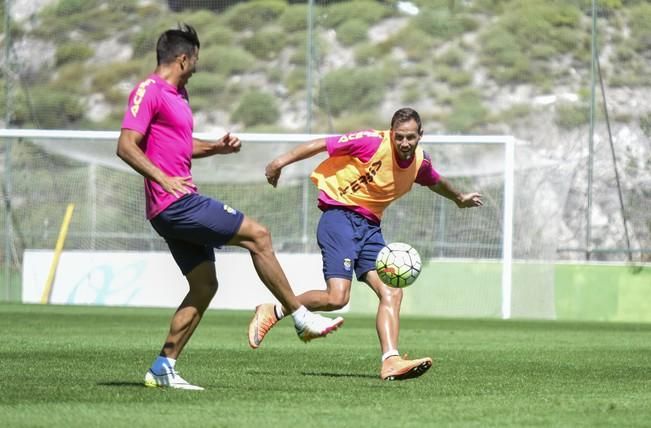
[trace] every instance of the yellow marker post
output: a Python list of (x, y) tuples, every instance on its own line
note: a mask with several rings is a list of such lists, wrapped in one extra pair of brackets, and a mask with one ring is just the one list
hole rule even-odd
[(49, 272), (41, 298), (41, 303), (44, 304), (49, 303), (51, 295), (52, 287), (59, 261), (60, 256), (62, 252), (67, 234), (69, 225), (71, 220), (74, 208), (74, 204), (68, 204), (65, 215), (61, 226)]

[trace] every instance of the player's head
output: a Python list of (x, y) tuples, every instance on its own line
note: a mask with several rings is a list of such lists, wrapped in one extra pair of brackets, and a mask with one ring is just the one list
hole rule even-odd
[(421, 119), (417, 111), (410, 108), (401, 108), (394, 113), (391, 122), (391, 139), (399, 157), (404, 160), (411, 159), (415, 152), (417, 145), (423, 134)]
[(177, 64), (181, 79), (181, 84), (185, 84), (195, 70), (200, 46), (200, 42), (196, 31), (192, 26), (185, 24), (179, 24), (179, 29), (170, 29), (161, 34), (157, 42), (156, 48), (157, 62), (158, 65), (168, 65)]

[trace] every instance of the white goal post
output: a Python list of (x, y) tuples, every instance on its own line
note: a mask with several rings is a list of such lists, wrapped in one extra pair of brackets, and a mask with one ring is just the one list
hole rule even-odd
[[(442, 145), (448, 147), (474, 147), (477, 153), (482, 153), (482, 147), (492, 146), (495, 153), (492, 174), (501, 176), (502, 184), (498, 199), (501, 225), (495, 226), (501, 235), (499, 246), (501, 253), (495, 260), (501, 262), (501, 298), (500, 317), (506, 319), (511, 318), (512, 308), (512, 286), (514, 199), (514, 166), (515, 140), (513, 136), (490, 135), (482, 136), (452, 135), (425, 135), (421, 141), (424, 146)], [(9, 190), (17, 172), (11, 168), (11, 145), (21, 141), (30, 141), (46, 152), (91, 165), (95, 164), (124, 171), (130, 170), (115, 155), (115, 143), (120, 133), (116, 131), (55, 130), (26, 129), (0, 129), (0, 141), (3, 147), (5, 159), (3, 171), (3, 178)], [(255, 171), (257, 181), (263, 181), (263, 161), (267, 161), (292, 145), (325, 136), (324, 134), (282, 134), (236, 133), (246, 146), (255, 144), (258, 158), (244, 158), (244, 161), (227, 163), (205, 163), (203, 159), (194, 162), (193, 171), (197, 177), (202, 174), (207, 182), (212, 182), (213, 178), (219, 176), (222, 183), (243, 181)], [(313, 163), (309, 162), (283, 172), (283, 180), (306, 176), (309, 171), (320, 159), (315, 159)], [(305, 186), (295, 201), (296, 209), (306, 211), (314, 205), (313, 194), (308, 195), (311, 186)], [(303, 215), (299, 241), (310, 241), (307, 237), (313, 230), (313, 222)], [(484, 259), (483, 253), (470, 251), (455, 257), (471, 260)], [(110, 236), (128, 239), (143, 235), (140, 231), (118, 234), (117, 232)], [(109, 236), (108, 232), (94, 231), (94, 240), (89, 250), (95, 249), (96, 239)], [(489, 162), (483, 161), (476, 155), (476, 165), (481, 163), (485, 167), (477, 167), (477, 174), (483, 174)], [(221, 136), (211, 133), (195, 133), (196, 138), (213, 139)], [(11, 239), (9, 216), (5, 212), (5, 236)], [(466, 245), (452, 239), (443, 243), (451, 248)], [(473, 163), (469, 162), (464, 171), (457, 175), (473, 174)], [(287, 242), (287, 249), (299, 244)], [(109, 244), (99, 250), (114, 249)], [(285, 243), (281, 236), (278, 240), (274, 237), (275, 242)], [(8, 204), (2, 210), (11, 209), (12, 204)], [(135, 211), (133, 216), (140, 216), (141, 212)], [(440, 163), (433, 159), (436, 168)], [(446, 170), (441, 170), (443, 175), (448, 175)], [(5, 196), (10, 199), (13, 195), (9, 194)], [(495, 147), (502, 148), (496, 151)]]

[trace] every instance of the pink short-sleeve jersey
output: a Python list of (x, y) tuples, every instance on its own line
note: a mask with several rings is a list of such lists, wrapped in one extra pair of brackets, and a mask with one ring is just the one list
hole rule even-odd
[[(378, 149), (384, 137), (389, 131), (365, 130), (346, 134), (326, 137), (326, 148), (329, 156), (351, 156), (357, 158), (362, 162), (366, 162), (370, 160)], [(431, 156), (426, 152), (424, 152), (424, 159), (415, 179), (415, 183), (424, 186), (429, 186), (437, 184), (440, 180), (440, 175), (434, 168), (431, 161)], [(340, 205), (339, 203), (328, 196), (325, 192), (321, 191), (319, 194), (319, 207), (324, 209), (330, 206), (336, 206)], [(363, 207), (347, 207), (363, 216), (373, 221), (379, 221), (370, 211)], [(413, 159), (405, 161), (398, 160), (399, 165), (403, 168), (408, 166)]]
[[(121, 128), (136, 131), (144, 136), (141, 144), (141, 148), (150, 161), (169, 176), (190, 177), (193, 142), (193, 118), (186, 91), (168, 83), (156, 74), (151, 74), (134, 88), (129, 97)], [(155, 217), (177, 199), (152, 180), (145, 179), (146, 215), (148, 219)], [(195, 188), (188, 188), (192, 192), (196, 192)]]

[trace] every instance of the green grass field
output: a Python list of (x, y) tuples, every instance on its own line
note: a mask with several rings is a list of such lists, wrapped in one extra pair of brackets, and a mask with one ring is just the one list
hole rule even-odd
[(349, 315), (343, 328), (331, 336), (305, 345), (295, 337), (291, 321), (285, 320), (272, 330), (260, 350), (249, 350), (245, 334), (250, 312), (209, 311), (177, 366), (185, 378), (208, 389), (202, 392), (149, 389), (141, 386), (142, 376), (159, 350), (172, 310), (150, 309), (48, 306), (0, 304), (1, 335), (0, 356), (2, 367), (0, 398), (0, 425), (8, 427), (31, 426), (109, 426), (316, 427), (537, 426), (648, 426), (651, 419), (651, 324), (541, 322), (407, 318), (402, 319), (401, 351), (417, 356), (433, 356), (436, 365), (421, 378), (402, 382), (379, 381), (379, 354), (373, 317)]

